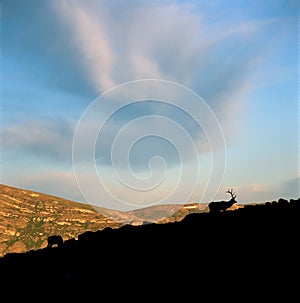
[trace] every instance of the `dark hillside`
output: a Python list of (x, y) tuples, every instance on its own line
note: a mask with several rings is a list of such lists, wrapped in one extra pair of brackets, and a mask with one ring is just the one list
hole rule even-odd
[(212, 289), (211, 296), (219, 295), (224, 291), (224, 296), (235, 295), (239, 292), (244, 292), (242, 301), (258, 294), (285, 295), (285, 303), (297, 291), (299, 297), (299, 261), (300, 199), (289, 201), (281, 199), (275, 202), (251, 206), (221, 213), (201, 213), (188, 215), (180, 222), (161, 224), (149, 224), (138, 226), (126, 225), (117, 229), (108, 228), (94, 232), (87, 232), (79, 235), (78, 240), (67, 240), (59, 247), (46, 248), (24, 253), (9, 253), (0, 259), (1, 286), (10, 285), (15, 286), (29, 284), (40, 288), (49, 285), (68, 292), (99, 291), (102, 295), (114, 289), (129, 291), (135, 289), (153, 291), (160, 289), (173, 293), (178, 291), (189, 293), (196, 290), (198, 295)]

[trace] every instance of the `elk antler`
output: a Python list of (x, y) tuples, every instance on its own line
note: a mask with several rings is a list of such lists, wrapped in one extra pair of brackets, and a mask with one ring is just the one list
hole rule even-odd
[(236, 197), (235, 192), (234, 194), (233, 189), (229, 190), (227, 190), (226, 193), (229, 193), (231, 195), (232, 199), (235, 199)]

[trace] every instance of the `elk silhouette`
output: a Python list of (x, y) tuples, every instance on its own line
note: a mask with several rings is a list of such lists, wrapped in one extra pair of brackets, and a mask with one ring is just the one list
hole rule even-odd
[(47, 247), (51, 248), (54, 244), (55, 245), (59, 247), (63, 244), (63, 238), (59, 235), (52, 235), (50, 236), (49, 236), (47, 240), (48, 242), (48, 243)]
[(208, 206), (209, 206), (209, 211), (212, 212), (220, 212), (225, 211), (229, 208), (235, 203), (237, 203), (236, 198), (236, 196), (232, 188), (231, 190), (227, 190), (226, 193), (228, 193), (231, 195), (231, 199), (228, 201), (218, 201), (210, 202)]

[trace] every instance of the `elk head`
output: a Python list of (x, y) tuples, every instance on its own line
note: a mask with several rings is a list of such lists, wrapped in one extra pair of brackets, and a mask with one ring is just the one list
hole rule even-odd
[(232, 205), (235, 203), (237, 203), (236, 199), (235, 201), (236, 197), (236, 196), (234, 192), (233, 193), (233, 189), (229, 190), (227, 190), (226, 193), (229, 193), (231, 196), (231, 200), (227, 203), (231, 202), (229, 203), (232, 203)]

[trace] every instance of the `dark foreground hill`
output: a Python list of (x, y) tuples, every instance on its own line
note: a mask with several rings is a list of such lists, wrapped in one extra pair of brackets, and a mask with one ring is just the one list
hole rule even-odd
[(299, 296), (299, 261), (300, 199), (288, 201), (280, 198), (277, 202), (255, 205), (221, 213), (201, 213), (187, 215), (182, 221), (163, 224), (147, 224), (139, 226), (126, 225), (117, 229), (109, 228), (94, 232), (86, 232), (78, 236), (78, 240), (72, 239), (65, 241), (61, 246), (32, 250), (26, 253), (9, 253), (0, 259), (0, 284), (3, 290), (12, 285), (17, 289), (22, 286), (33, 292), (44, 289), (51, 298), (59, 298), (58, 291), (70, 295), (107, 295), (112, 298), (129, 297), (138, 292), (142, 292), (141, 300), (157, 296), (157, 302), (162, 293), (173, 298), (178, 294), (195, 295), (195, 301), (200, 302), (199, 297), (206, 295), (211, 296), (203, 302), (211, 302), (223, 295), (223, 299), (240, 298), (240, 302), (257, 299), (257, 302), (270, 302), (275, 298), (284, 302), (295, 302)]

